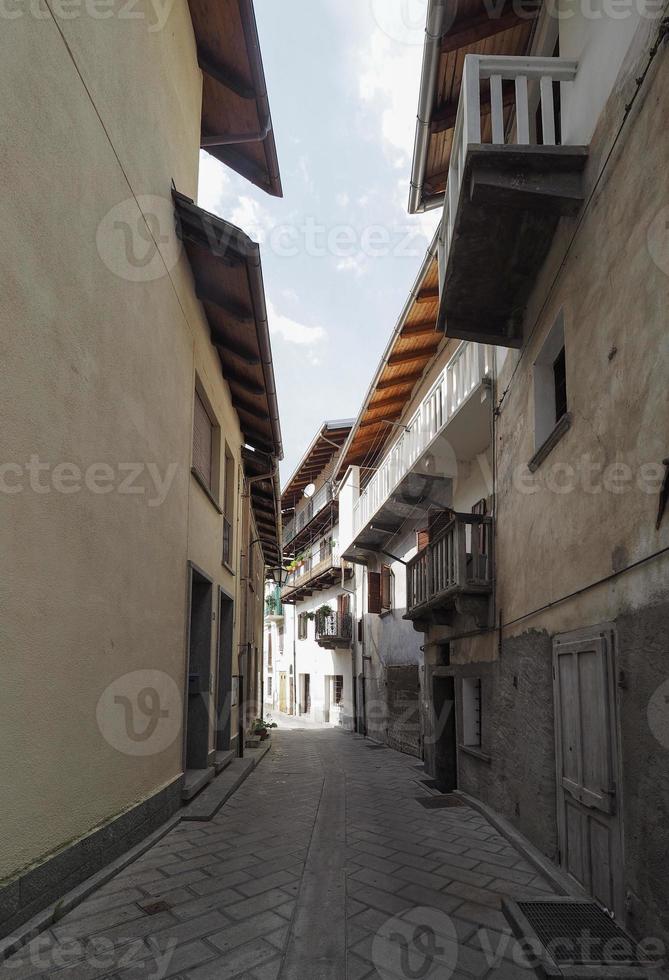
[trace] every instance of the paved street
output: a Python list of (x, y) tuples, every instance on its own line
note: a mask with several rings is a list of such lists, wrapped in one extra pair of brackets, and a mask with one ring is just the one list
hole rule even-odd
[(513, 961), (518, 954), (499, 909), (502, 896), (547, 894), (549, 886), (478, 813), (466, 807), (426, 809), (415, 798), (430, 798), (416, 760), (347, 733), (315, 730), (275, 733), (271, 752), (211, 823), (181, 823), (143, 856), (0, 969), (1, 977), (116, 978), (139, 980), (150, 978), (277, 980), (357, 980), (394, 977), (519, 978), (535, 976)]

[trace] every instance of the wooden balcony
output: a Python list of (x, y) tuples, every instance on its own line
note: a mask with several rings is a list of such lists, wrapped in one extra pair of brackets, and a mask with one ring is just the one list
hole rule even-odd
[(289, 574), (281, 594), (281, 603), (294, 604), (310, 596), (316, 591), (321, 591), (334, 585), (351, 576), (353, 570), (340, 557), (338, 549), (328, 545), (317, 545), (304, 559), (300, 565)]
[(338, 614), (333, 613), (328, 616), (316, 614), (315, 629), (316, 640), (320, 647), (331, 650), (350, 647), (352, 641), (353, 621), (351, 613)]
[(488, 625), (489, 601), (493, 587), (492, 534), (492, 517), (457, 513), (441, 532), (408, 563), (407, 570), (407, 612), (404, 618), (413, 621), (416, 630), (423, 632), (431, 625), (462, 626), (462, 617), (472, 617), (475, 629)]
[[(587, 159), (587, 146), (561, 145), (563, 88), (576, 77), (577, 62), (555, 58), (466, 55), (439, 242), (440, 288), (439, 326), (450, 337), (510, 347), (521, 346), (524, 310), (562, 215), (576, 215), (583, 201), (582, 175)], [(490, 119), (491, 143), (482, 143), (482, 108)]]

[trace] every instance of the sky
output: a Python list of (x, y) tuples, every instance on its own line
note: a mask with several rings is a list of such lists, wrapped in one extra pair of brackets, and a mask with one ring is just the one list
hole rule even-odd
[(237, 225), (260, 243), (285, 454), (280, 470), (283, 484), (289, 477), (323, 421), (356, 417), (382, 354), (415, 279), (438, 220), (438, 214), (409, 216), (407, 210), (427, 0), (268, 0), (254, 0), (283, 185), (284, 199), (272, 198), (203, 152), (198, 204)]

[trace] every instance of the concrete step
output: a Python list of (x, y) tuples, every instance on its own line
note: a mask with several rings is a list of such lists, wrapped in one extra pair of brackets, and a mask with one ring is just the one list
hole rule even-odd
[(236, 756), (234, 751), (231, 750), (227, 751), (217, 751), (215, 759), (215, 771), (217, 776), (233, 761)]
[(245, 748), (255, 748), (259, 747), (262, 741), (259, 736), (247, 735), (245, 741)]
[(224, 804), (234, 793), (250, 774), (269, 751), (271, 747), (271, 740), (266, 740), (257, 748), (248, 750), (242, 758), (234, 758), (214, 781), (180, 812), (182, 820), (201, 821), (208, 821), (212, 819)]
[(215, 775), (215, 770), (213, 766), (200, 770), (187, 770), (184, 777), (184, 781), (182, 789), (182, 800), (186, 802), (190, 801), (212, 781)]

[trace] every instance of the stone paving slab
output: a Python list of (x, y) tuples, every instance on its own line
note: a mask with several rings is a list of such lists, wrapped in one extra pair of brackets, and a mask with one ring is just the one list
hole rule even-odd
[(137, 859), (0, 968), (0, 980), (178, 980), (405, 980), (421, 971), (403, 972), (394, 933), (412, 942), (418, 927), (433, 927), (448, 963), (426, 975), (443, 980), (530, 978), (500, 907), (505, 897), (553, 895), (551, 884), (482, 814), (468, 805), (426, 811), (415, 798), (430, 794), (413, 759), (390, 750), (371, 752), (366, 742), (333, 730), (275, 732), (272, 752), (209, 822), (179, 823)]

